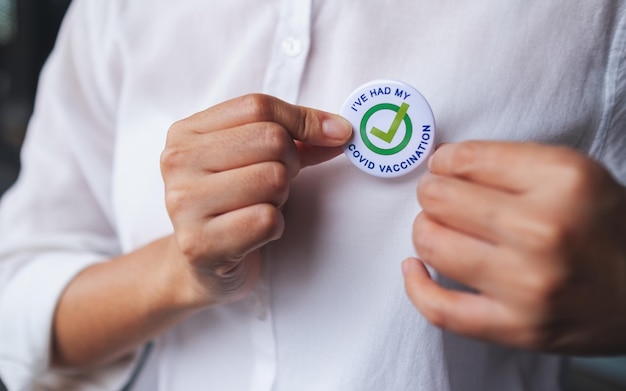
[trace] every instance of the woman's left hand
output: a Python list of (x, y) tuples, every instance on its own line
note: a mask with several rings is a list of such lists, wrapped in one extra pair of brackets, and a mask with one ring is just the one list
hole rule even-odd
[[(423, 211), (414, 219), (413, 242), (421, 260), (409, 259), (403, 263), (406, 290), (413, 303), (430, 322), (444, 329), (470, 337), (511, 346), (551, 352), (583, 354), (626, 354), (626, 192), (600, 164), (581, 154), (567, 148), (528, 143), (484, 142), (466, 142), (442, 145), (429, 160), (430, 173), (421, 178), (417, 192)], [(470, 293), (446, 289), (432, 280), (426, 266), (473, 289)]]

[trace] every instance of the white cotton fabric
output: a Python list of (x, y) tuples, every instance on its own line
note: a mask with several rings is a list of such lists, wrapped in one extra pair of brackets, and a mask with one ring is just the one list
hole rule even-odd
[[(601, 160), (626, 184), (625, 148), (626, 98), (624, 1), (596, 0), (370, 1), (274, 0), (201, 1), (197, 0), (74, 0), (56, 47), (43, 73), (35, 111), (23, 151), (23, 170), (17, 183), (0, 205), (0, 376), (10, 391), (37, 390), (120, 390), (138, 367), (135, 357), (88, 373), (57, 373), (49, 369), (50, 334), (55, 305), (66, 284), (86, 266), (135, 249), (173, 231), (165, 209), (159, 158), (171, 123), (230, 98), (260, 91), (296, 103), (336, 113), (353, 88), (372, 79), (389, 78), (411, 83), (428, 99), (435, 113), (439, 143), (485, 138), (566, 144)], [(405, 390), (482, 391), (557, 390), (559, 358), (472, 341), (446, 333), (428, 324), (405, 297), (399, 262), (415, 253), (411, 241), (411, 223), (420, 209), (414, 194), (424, 167), (396, 180), (367, 176), (341, 156), (325, 164), (303, 170), (294, 181), (285, 211), (286, 230), (282, 239), (265, 248), (265, 273), (256, 290), (243, 301), (206, 310), (154, 340), (154, 348), (133, 390), (326, 391)]]

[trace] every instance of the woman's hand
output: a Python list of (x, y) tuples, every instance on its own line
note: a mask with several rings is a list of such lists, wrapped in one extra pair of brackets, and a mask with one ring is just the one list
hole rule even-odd
[(351, 125), (339, 116), (290, 104), (269, 96), (256, 94), (245, 96), (222, 103), (174, 124), (169, 131), (166, 147), (162, 155), (161, 166), (165, 187), (167, 208), (175, 230), (175, 256), (191, 273), (194, 289), (189, 300), (204, 305), (232, 301), (241, 297), (252, 287), (259, 273), (259, 248), (282, 235), (284, 224), (281, 208), (288, 196), (290, 180), (296, 176), (302, 167), (323, 162), (342, 152), (340, 147), (351, 135)]
[(55, 366), (66, 368), (85, 368), (113, 362), (207, 306), (235, 300), (251, 288), (259, 272), (258, 248), (282, 235), (283, 223), (280, 207), (287, 200), (290, 179), (304, 166), (319, 163), (336, 156), (351, 133), (351, 125), (338, 116), (289, 104), (265, 95), (249, 95), (220, 104), (179, 122), (171, 127), (161, 161), (168, 210), (174, 226), (174, 233), (127, 254), (90, 266), (72, 280), (62, 295), (55, 313), (52, 359)]
[(524, 143), (467, 142), (444, 145), (433, 154), (429, 166), (431, 172), (420, 181), (417, 196), (424, 210), (415, 220), (413, 237), (415, 248), (424, 262), (438, 272), (474, 289), (473, 293), (445, 289), (431, 280), (427, 270), (421, 262), (411, 258), (404, 263), (406, 289), (412, 301), (426, 318), (439, 327), (471, 337), (513, 346), (552, 352), (586, 354), (611, 354), (626, 353), (626, 191), (597, 163), (585, 156), (566, 148)]

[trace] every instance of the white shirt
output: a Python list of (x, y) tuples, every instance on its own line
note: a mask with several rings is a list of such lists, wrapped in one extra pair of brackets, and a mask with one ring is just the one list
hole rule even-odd
[[(194, 0), (76, 0), (70, 9), (55, 50), (43, 72), (38, 99), (23, 152), (23, 170), (16, 186), (3, 198), (0, 213), (0, 376), (11, 391), (38, 389), (73, 390), (118, 390), (127, 382), (136, 366), (136, 357), (86, 374), (49, 374), (50, 326), (57, 299), (68, 282), (86, 266), (131, 251), (173, 231), (165, 209), (159, 160), (168, 128), (174, 121), (233, 97), (259, 91), (296, 103), (336, 113), (353, 88), (375, 78), (401, 79), (418, 88), (434, 108), (439, 142), (472, 139), (531, 140), (569, 145), (602, 160), (624, 184), (626, 165), (620, 154), (626, 146), (625, 10), (622, 1), (594, 0), (375, 1), (269, 0), (206, 1)], [(369, 177), (342, 157), (303, 171), (294, 181), (285, 211), (286, 230), (282, 239), (265, 249), (266, 272), (255, 291), (241, 302), (208, 309), (159, 337), (134, 390), (360, 391), (365, 390), (556, 390), (559, 358), (466, 340), (431, 327), (405, 297), (399, 262), (413, 254), (411, 224), (420, 209), (414, 193), (424, 167), (396, 180)]]

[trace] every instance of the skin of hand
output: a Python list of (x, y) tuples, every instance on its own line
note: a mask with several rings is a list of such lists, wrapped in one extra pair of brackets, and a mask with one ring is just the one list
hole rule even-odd
[[(483, 142), (443, 144), (429, 159), (429, 172), (420, 181), (416, 195), (423, 209), (413, 223), (413, 243), (421, 259), (409, 258), (402, 265), (408, 296), (421, 313), (435, 326), (472, 338), (526, 349), (558, 353), (589, 355), (626, 353), (626, 190), (615, 181), (603, 167), (588, 157), (567, 148), (527, 143)], [(470, 288), (470, 292), (446, 289), (432, 279), (426, 266)]]
[(177, 250), (183, 263), (188, 265), (199, 293), (195, 298), (202, 305), (211, 305), (240, 299), (252, 287), (259, 273), (260, 247), (282, 236), (284, 224), (281, 208), (288, 197), (290, 180), (295, 177), (302, 167), (320, 163), (334, 157), (342, 152), (341, 146), (351, 136), (351, 124), (339, 116), (288, 104), (270, 96), (254, 94), (229, 101), (174, 124), (169, 131), (166, 146), (161, 159), (161, 166), (165, 187), (167, 209), (174, 226)]
[(303, 167), (324, 162), (340, 154), (352, 131), (350, 123), (338, 115), (290, 104), (266, 95), (252, 94), (224, 102), (176, 123), (169, 129), (166, 145), (161, 157), (161, 170), (165, 186), (166, 206), (174, 228), (174, 233), (127, 254), (89, 267), (72, 280), (60, 298), (54, 317), (51, 361), (54, 366), (64, 368), (85, 368), (109, 363), (128, 353), (201, 309), (239, 299), (253, 287), (259, 273), (259, 248), (280, 237), (285, 226), (280, 208), (287, 199), (290, 181)]

